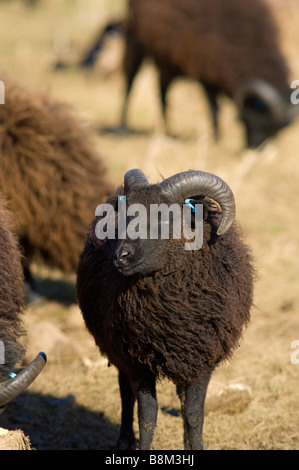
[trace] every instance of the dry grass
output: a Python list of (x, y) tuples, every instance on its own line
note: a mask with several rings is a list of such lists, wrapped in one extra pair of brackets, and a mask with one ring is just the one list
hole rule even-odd
[[(214, 172), (228, 181), (235, 193), (239, 218), (254, 253), (259, 278), (256, 285), (255, 306), (252, 312), (252, 321), (232, 362), (224, 365), (216, 371), (214, 379), (223, 383), (243, 383), (250, 387), (252, 395), (249, 401), (212, 407), (208, 400), (205, 427), (205, 439), (208, 449), (298, 449), (298, 382), (299, 366), (291, 363), (291, 342), (299, 337), (299, 300), (299, 237), (297, 216), (299, 212), (299, 179), (298, 142), (299, 122), (295, 122), (265, 146), (262, 152), (243, 151), (243, 129), (236, 119), (236, 109), (223, 98), (221, 109), (221, 140), (218, 145), (213, 144), (206, 103), (198, 85), (180, 79), (169, 94), (169, 124), (175, 137), (168, 137), (159, 132), (159, 111), (155, 72), (149, 63), (142, 70), (136, 82), (130, 106), (130, 124), (145, 132), (125, 137), (97, 134), (97, 145), (110, 171), (110, 177), (117, 184), (122, 180), (124, 172), (133, 167), (141, 167), (153, 182), (180, 171), (192, 168)], [(22, 2), (0, 2), (2, 22), (0, 48), (2, 66), (15, 77), (32, 86), (46, 91), (70, 103), (95, 126), (112, 126), (118, 123), (123, 90), (123, 79), (119, 69), (103, 76), (100, 65), (88, 73), (73, 69), (54, 72), (51, 66), (57, 57), (76, 57), (100, 24), (124, 9), (124, 1), (78, 0), (74, 2), (53, 0), (49, 3), (44, 0), (34, 9), (26, 8)], [(30, 436), (32, 444), (39, 448), (112, 448), (117, 435), (120, 413), (116, 374), (98, 354), (82, 324), (76, 307), (48, 300), (43, 306), (30, 306), (25, 316), (28, 327), (38, 321), (46, 319), (58, 325), (77, 347), (80, 353), (71, 363), (49, 364), (29, 392), (14, 402), (7, 412), (5, 424), (20, 427)], [(281, 26), (283, 47), (288, 57), (291, 71), (290, 81), (299, 78), (299, 9), (295, 0), (269, 0), (274, 7)], [(154, 449), (182, 449), (182, 427), (180, 419), (160, 411)], [(72, 287), (66, 292), (63, 276), (35, 267), (36, 274), (43, 278), (52, 276), (52, 284), (42, 281), (45, 292), (53, 287), (53, 278), (60, 278), (58, 296), (72, 298)], [(179, 407), (172, 384), (158, 384), (160, 406)], [(60, 406), (59, 398), (75, 394), (76, 405)]]

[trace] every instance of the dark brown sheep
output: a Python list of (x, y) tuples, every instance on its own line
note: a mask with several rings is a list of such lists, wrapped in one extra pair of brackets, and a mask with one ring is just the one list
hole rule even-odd
[[(24, 259), (27, 263), (35, 258), (60, 269), (65, 272), (70, 272), (76, 269), (78, 258), (83, 246), (88, 227), (96, 206), (111, 192), (106, 178), (104, 165), (96, 150), (90, 131), (75, 115), (69, 107), (42, 94), (25, 87), (4, 75), (5, 93), (5, 104), (0, 106), (0, 189), (9, 202), (15, 217), (16, 230), (24, 252)], [(28, 266), (24, 266), (27, 274)]]
[[(235, 209), (233, 194), (224, 181), (214, 175), (198, 171), (184, 172), (167, 179), (156, 185), (150, 185), (141, 170), (132, 170), (125, 175), (125, 187), (107, 201), (117, 212), (120, 201), (118, 195), (125, 194), (128, 207), (136, 203), (143, 204), (149, 215), (151, 204), (178, 204), (182, 207), (186, 198), (201, 197), (198, 201), (204, 205), (203, 240), (202, 248), (198, 250), (184, 250), (184, 238), (161, 239), (120, 237), (98, 240), (96, 232), (98, 222), (106, 222), (106, 218), (96, 217), (89, 232), (79, 263), (77, 277), (77, 297), (87, 326), (100, 350), (119, 371), (119, 379), (122, 401), (122, 424), (117, 446), (121, 449), (136, 447), (132, 427), (134, 402), (137, 397), (138, 405), (141, 450), (150, 448), (156, 422), (157, 408), (155, 385), (156, 379), (166, 377), (175, 383), (182, 402), (182, 410), (185, 427), (185, 449), (199, 449), (203, 447), (202, 436), (203, 414), (205, 395), (211, 374), (219, 363), (230, 358), (250, 318), (253, 286), (253, 272), (251, 256), (234, 221)], [(163, 222), (172, 225), (170, 217)]]
[(298, 112), (296, 107), (290, 105), (290, 94), (286, 61), (280, 47), (277, 26), (271, 11), (265, 0), (253, 0), (249, 2), (237, 0), (226, 0), (222, 2), (214, 0), (129, 0), (129, 13), (126, 22), (126, 48), (124, 60), (124, 70), (127, 82), (127, 90), (122, 115), (121, 127), (125, 129), (128, 98), (134, 78), (137, 73), (144, 58), (151, 57), (159, 70), (161, 97), (164, 117), (166, 113), (166, 93), (174, 78), (182, 76), (199, 81), (205, 89), (211, 107), (215, 133), (218, 137), (217, 115), (218, 111), (217, 96), (222, 93), (233, 99), (238, 108), (240, 116), (246, 127), (248, 146), (257, 146), (284, 126), (288, 124)]
[(24, 349), (18, 339), (24, 334), (22, 324), (22, 320), (21, 316), (23, 312), (24, 306), (23, 277), (21, 261), (21, 253), (15, 236), (12, 231), (13, 223), (13, 216), (8, 210), (3, 200), (2, 195), (0, 195), (0, 267), (1, 271), (0, 284), (0, 344), (5, 360), (4, 362), (1, 354), (0, 369), (0, 382), (8, 378), (8, 373), (12, 371), (17, 362), (23, 357)]
[(45, 365), (46, 357), (44, 353), (38, 355), (36, 359), (24, 369), (15, 377), (9, 378), (9, 373), (13, 372), (16, 365), (23, 358), (24, 352), (24, 348), (20, 342), (20, 338), (24, 333), (21, 316), (23, 312), (24, 308), (23, 275), (21, 261), (21, 254), (16, 237), (14, 233), (13, 215), (8, 210), (1, 194), (0, 197), (0, 268), (1, 272), (0, 279), (0, 415), (3, 410), (3, 406), (24, 390), (36, 377)]

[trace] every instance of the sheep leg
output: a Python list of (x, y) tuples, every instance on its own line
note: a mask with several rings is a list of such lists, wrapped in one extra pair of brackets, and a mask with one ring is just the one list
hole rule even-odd
[(184, 387), (178, 387), (177, 390), (181, 401), (183, 421), (184, 421), (184, 446), (185, 450), (203, 450), (204, 446), (202, 434), (204, 418), (204, 407), (205, 399), (210, 377), (209, 375), (200, 383), (199, 383)]
[(162, 113), (164, 122), (164, 126), (166, 122), (166, 95), (171, 82), (173, 78), (172, 74), (166, 69), (160, 68), (160, 94), (162, 109)]
[(36, 282), (29, 268), (29, 266), (25, 265), (27, 266), (23, 266), (24, 280), (24, 289), (26, 301), (27, 304), (29, 304), (36, 301), (40, 301), (42, 299), (42, 295)]
[(166, 67), (163, 63), (159, 63), (156, 65), (158, 65), (160, 72), (159, 84), (160, 90), (160, 95), (162, 111), (163, 123), (164, 131), (166, 131), (166, 107), (167, 109), (166, 97), (168, 90), (169, 87), (174, 78), (179, 75), (179, 74), (176, 69), (173, 68), (168, 65)]
[(120, 433), (117, 442), (116, 446), (117, 450), (134, 450), (136, 447), (136, 440), (134, 435), (133, 426), (133, 415), (135, 399), (135, 396), (130, 383), (128, 376), (120, 371), (119, 372), (119, 384), (121, 396), (122, 406), (122, 415)]
[(30, 264), (29, 260), (31, 259), (33, 254), (33, 250), (31, 245), (28, 241), (26, 237), (22, 237), (20, 240), (20, 245), (22, 249), (22, 255), (23, 253), (22, 261), (22, 265), (24, 277), (24, 290), (26, 299), (26, 303), (28, 304), (37, 300), (41, 300), (42, 296), (38, 286), (30, 270)]
[(207, 96), (210, 107), (212, 119), (214, 135), (215, 142), (219, 139), (218, 114), (219, 108), (218, 106), (217, 99), (217, 90), (216, 88), (203, 83), (202, 84), (203, 86)]
[(124, 72), (126, 79), (126, 87), (125, 96), (122, 108), (121, 115), (121, 120), (119, 128), (119, 131), (123, 131), (123, 132), (127, 130), (127, 117), (129, 98), (133, 83), (135, 77), (139, 69), (143, 59), (143, 54), (141, 50), (135, 42), (134, 37), (131, 38), (132, 32), (128, 31), (127, 30), (126, 47), (124, 59)]
[(136, 394), (138, 406), (138, 415), (140, 439), (139, 448), (141, 450), (150, 450), (156, 425), (158, 408), (156, 396), (155, 376), (151, 371), (147, 370), (140, 373), (136, 374), (132, 381)]

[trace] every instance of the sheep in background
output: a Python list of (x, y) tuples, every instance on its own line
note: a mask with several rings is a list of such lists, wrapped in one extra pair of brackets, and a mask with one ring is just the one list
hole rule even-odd
[(22, 392), (37, 376), (45, 365), (46, 357), (44, 353), (38, 355), (36, 359), (24, 369), (15, 377), (9, 378), (9, 373), (13, 372), (16, 365), (23, 359), (24, 353), (24, 348), (20, 342), (20, 338), (24, 333), (21, 316), (24, 309), (23, 277), (21, 261), (21, 255), (17, 240), (13, 232), (13, 216), (8, 210), (0, 194), (0, 268), (1, 272), (0, 281), (0, 414), (6, 404)]
[(3, 81), (5, 85), (5, 104), (0, 106), (0, 187), (3, 194), (7, 199), (14, 214), (16, 229), (24, 253), (24, 270), (27, 279), (34, 289), (28, 263), (34, 258), (49, 265), (60, 269), (64, 272), (70, 272), (76, 269), (78, 258), (83, 246), (88, 227), (96, 206), (111, 192), (106, 177), (106, 171), (92, 141), (91, 133), (78, 119), (67, 105), (55, 101), (42, 94), (25, 87), (5, 75)]
[(128, 207), (136, 203), (143, 204), (149, 215), (151, 204), (178, 204), (182, 207), (186, 199), (201, 196), (200, 202), (204, 205), (203, 248), (194, 251), (184, 249), (184, 238), (154, 239), (128, 238), (98, 240), (95, 232), (97, 224), (104, 218), (96, 217), (91, 227), (79, 262), (77, 274), (77, 297), (86, 324), (100, 350), (119, 371), (119, 381), (122, 403), (122, 421), (117, 449), (135, 448), (136, 443), (133, 431), (133, 409), (136, 398), (138, 403), (140, 439), (140, 449), (150, 449), (157, 418), (157, 406), (155, 386), (156, 379), (166, 377), (174, 382), (181, 400), (185, 431), (184, 440), (186, 449), (199, 449), (203, 447), (202, 432), (205, 396), (211, 374), (218, 364), (230, 357), (249, 321), (253, 287), (253, 270), (251, 256), (235, 223), (235, 206), (233, 194), (225, 182), (213, 174), (197, 171), (184, 172), (173, 176), (156, 185), (150, 185), (141, 170), (132, 170), (126, 173), (124, 187), (106, 201), (116, 210), (115, 221), (117, 227), (119, 196), (126, 195)]
[(264, 0), (253, 0), (249, 3), (238, 0), (228, 0), (221, 2), (214, 0), (163, 0), (129, 0), (129, 13), (126, 21), (124, 69), (127, 85), (125, 100), (122, 112), (120, 129), (125, 129), (129, 94), (135, 77), (144, 58), (151, 57), (159, 70), (161, 98), (164, 119), (166, 115), (166, 96), (169, 86), (176, 77), (183, 76), (199, 81), (204, 88), (211, 108), (215, 137), (218, 138), (218, 95), (223, 94), (234, 100), (246, 129), (248, 147), (256, 147), (283, 127), (289, 124), (298, 113), (297, 108), (290, 105), (290, 94), (287, 65), (280, 48), (276, 23), (270, 9)]

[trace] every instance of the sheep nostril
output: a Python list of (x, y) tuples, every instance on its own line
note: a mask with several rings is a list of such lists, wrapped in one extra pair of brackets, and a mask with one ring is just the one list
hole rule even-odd
[(125, 250), (126, 251), (121, 252), (119, 255), (119, 261), (124, 262), (126, 262), (126, 259), (124, 258), (127, 258), (129, 254), (129, 252)]
[(126, 264), (128, 260), (130, 253), (128, 250), (124, 250), (119, 253), (115, 254), (114, 261), (114, 262), (117, 266)]

